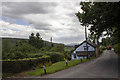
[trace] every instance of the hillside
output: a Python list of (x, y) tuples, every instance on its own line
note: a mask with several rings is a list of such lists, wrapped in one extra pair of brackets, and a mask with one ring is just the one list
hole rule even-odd
[[(2, 38), (2, 45), (3, 47), (5, 42), (6, 44), (9, 43), (13, 45), (15, 45), (17, 41), (28, 41), (28, 39), (16, 38)], [(51, 42), (49, 42), (44, 40), (43, 39), (44, 43), (46, 43), (47, 46), (51, 46)], [(53, 43), (54, 46), (56, 46), (62, 43)]]
[[(28, 39), (14, 38), (2, 38), (2, 52), (10, 52), (8, 51), (17, 44), (15, 43), (21, 41), (24, 42), (24, 41), (28, 42)], [(50, 42), (43, 40), (46, 45), (46, 46), (50, 47), (51, 46), (51, 42)], [(60, 45), (60, 43), (53, 43), (54, 46), (56, 46)]]

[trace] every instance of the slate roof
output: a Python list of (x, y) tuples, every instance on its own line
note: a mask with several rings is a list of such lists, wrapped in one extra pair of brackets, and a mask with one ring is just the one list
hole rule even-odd
[(88, 42), (86, 43), (94, 47), (95, 49), (97, 46), (97, 45), (89, 41), (85, 41), (87, 40), (84, 41), (80, 44), (79, 45), (75, 45), (76, 47), (76, 48), (82, 45), (82, 44)]

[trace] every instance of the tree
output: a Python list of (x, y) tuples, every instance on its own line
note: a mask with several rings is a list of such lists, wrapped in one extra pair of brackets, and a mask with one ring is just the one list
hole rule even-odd
[(34, 33), (31, 33), (31, 37), (34, 37)]
[(107, 38), (102, 38), (102, 42), (101, 45), (105, 46), (105, 47), (109, 45), (111, 45), (111, 37), (105, 37)]
[(40, 39), (40, 34), (38, 33), (36, 33), (36, 38), (39, 39)]
[[(91, 34), (92, 36), (92, 34), (96, 34), (98, 39), (102, 34), (105, 30), (107, 32), (106, 35), (114, 35), (112, 34), (116, 33), (116, 31), (119, 32), (120, 32), (120, 23), (119, 25), (120, 21), (120, 16), (119, 18), (120, 10), (120, 2), (104, 2), (96, 3), (98, 2), (93, 3), (93, 4), (92, 6), (90, 2), (81, 2), (80, 5), (81, 5), (81, 9), (84, 11), (81, 13), (80, 12), (76, 13), (76, 15), (83, 26), (91, 26), (89, 30), (90, 30)], [(117, 34), (116, 36), (118, 36), (116, 37), (120, 36), (117, 32)]]
[(29, 41), (28, 39), (29, 43), (30, 44), (32, 44), (30, 45), (35, 46), (35, 38), (34, 33), (31, 33), (31, 36), (29, 36)]
[(41, 38), (39, 33), (36, 33), (36, 36), (34, 36), (34, 33), (31, 33), (31, 36), (29, 36), (29, 44), (30, 44), (35, 47), (39, 49), (43, 47), (43, 42), (42, 38)]

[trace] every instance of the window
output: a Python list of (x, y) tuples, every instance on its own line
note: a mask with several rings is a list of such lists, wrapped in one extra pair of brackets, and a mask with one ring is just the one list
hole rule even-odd
[(84, 50), (88, 50), (89, 46), (85, 47), (87, 46), (83, 46), (84, 48)]
[(74, 54), (74, 58), (76, 58), (76, 54)]

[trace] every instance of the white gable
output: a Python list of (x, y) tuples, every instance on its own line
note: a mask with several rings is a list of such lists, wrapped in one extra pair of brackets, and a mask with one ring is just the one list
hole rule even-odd
[[(83, 48), (86, 46), (86, 43), (83, 43), (83, 44), (76, 48), (75, 52), (78, 51), (87, 51)], [(87, 43), (88, 47), (88, 51), (95, 51), (95, 48), (92, 46), (88, 44)]]

